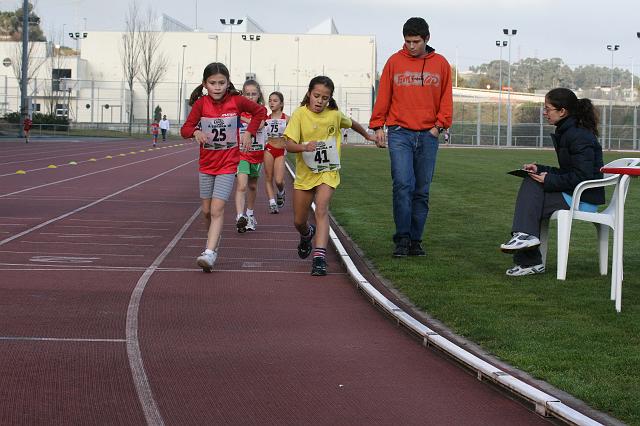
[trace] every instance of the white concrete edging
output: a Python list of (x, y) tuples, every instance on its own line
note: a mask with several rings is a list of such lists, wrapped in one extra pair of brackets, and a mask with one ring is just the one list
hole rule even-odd
[[(455, 344), (426, 326), (389, 300), (372, 285), (359, 271), (345, 249), (334, 230), (330, 226), (330, 239), (348, 271), (349, 275), (355, 282), (359, 289), (371, 299), (372, 303), (377, 305), (394, 318), (398, 322), (423, 338), (423, 346), (432, 345), (476, 372), (479, 380), (487, 379), (507, 389), (520, 397), (532, 402), (535, 406), (535, 411), (542, 416), (552, 416), (568, 423), (578, 425), (593, 426), (602, 424), (562, 403), (559, 399), (540, 390), (505, 372)], [(289, 164), (285, 162), (287, 168), (291, 176), (295, 178), (295, 174)], [(315, 203), (311, 206), (315, 210)]]

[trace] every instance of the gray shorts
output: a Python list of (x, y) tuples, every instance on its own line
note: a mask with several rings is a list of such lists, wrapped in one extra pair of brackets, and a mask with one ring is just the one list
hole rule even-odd
[(228, 201), (229, 198), (232, 191), (235, 178), (235, 174), (231, 174), (211, 175), (203, 173), (199, 173), (199, 178), (200, 198), (205, 199), (210, 199), (214, 198)]

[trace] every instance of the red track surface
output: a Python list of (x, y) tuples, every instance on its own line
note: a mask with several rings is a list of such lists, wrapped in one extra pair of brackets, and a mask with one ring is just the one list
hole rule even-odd
[[(196, 147), (192, 143), (149, 151), (146, 141), (125, 141), (78, 143), (47, 141), (28, 144), (0, 142), (0, 424), (257, 424), (539, 424), (547, 422), (450, 362), (418, 344), (377, 311), (354, 288), (333, 252), (329, 252), (329, 277), (310, 277), (310, 261), (297, 258), (290, 199), (280, 215), (268, 215), (261, 181), (257, 209), (258, 231), (241, 235), (235, 233), (233, 203), (228, 204), (219, 258), (213, 274), (203, 274), (194, 264), (205, 243), (205, 231), (199, 217), (189, 223), (198, 208)], [(80, 164), (48, 169), (48, 164), (66, 165), (71, 160)], [(14, 175), (17, 169), (27, 170), (26, 175)]]

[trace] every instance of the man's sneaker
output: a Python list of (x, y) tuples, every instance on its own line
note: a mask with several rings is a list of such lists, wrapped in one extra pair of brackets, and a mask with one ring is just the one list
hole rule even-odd
[(278, 206), (274, 204), (269, 206), (269, 210), (270, 214), (278, 214), (279, 212)]
[(527, 266), (515, 265), (515, 266), (507, 270), (506, 273), (507, 276), (522, 276), (536, 274), (540, 274), (545, 272), (545, 264), (537, 264), (539, 265)]
[(312, 266), (311, 275), (314, 276), (323, 276), (327, 275), (327, 265), (326, 261), (324, 257), (314, 257), (312, 262)]
[(407, 238), (400, 238), (396, 243), (395, 250), (394, 248), (393, 255), (395, 257), (405, 257), (409, 255), (410, 244), (410, 240)]
[(213, 251), (210, 255), (204, 252), (197, 258), (197, 263), (203, 270), (203, 271), (208, 273), (212, 271), (215, 262), (217, 257), (217, 253)]
[(426, 253), (422, 246), (420, 241), (411, 241), (408, 252), (409, 257), (410, 256), (418, 256), (422, 257), (426, 256)]
[(534, 248), (540, 245), (540, 241), (537, 237), (521, 232), (515, 232), (510, 240), (500, 246), (501, 250), (506, 253), (511, 253), (523, 250)]
[(246, 230), (249, 231), (256, 231), (257, 221), (253, 215), (251, 215), (247, 217), (247, 221)]
[(312, 239), (316, 231), (316, 227), (312, 224), (309, 225), (310, 234), (305, 237), (301, 235), (300, 240), (298, 247), (298, 253), (299, 257), (303, 259), (307, 258), (310, 254), (312, 250)]
[(237, 232), (240, 233), (245, 233), (247, 230), (247, 226), (248, 222), (247, 217), (243, 215), (238, 218), (236, 222)]
[(278, 193), (276, 197), (277, 206), (278, 208), (282, 208), (284, 207), (285, 199), (285, 193), (283, 192), (282, 194)]

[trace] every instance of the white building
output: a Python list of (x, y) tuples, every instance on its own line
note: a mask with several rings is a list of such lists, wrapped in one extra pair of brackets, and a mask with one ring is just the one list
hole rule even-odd
[[(374, 36), (339, 35), (332, 19), (315, 26), (307, 34), (281, 34), (265, 33), (253, 19), (246, 17), (240, 26), (225, 26), (225, 32), (214, 33), (193, 31), (166, 16), (158, 27), (174, 30), (158, 32), (162, 40), (159, 55), (165, 55), (168, 60), (167, 71), (151, 95), (151, 112), (158, 105), (172, 122), (183, 121), (188, 111), (188, 100), (192, 90), (202, 81), (202, 73), (206, 65), (212, 62), (222, 62), (230, 68), (232, 81), (239, 89), (246, 78), (254, 76), (261, 85), (266, 98), (273, 90), (281, 91), (285, 97), (285, 112), (291, 112), (300, 102), (306, 92), (310, 79), (317, 75), (327, 75), (334, 81), (336, 88), (334, 96), (340, 108), (355, 119), (366, 123), (370, 116), (376, 73), (376, 41)], [(55, 110), (59, 115), (68, 114), (71, 121), (82, 123), (127, 123), (130, 95), (134, 101), (134, 122), (146, 121), (146, 94), (141, 84), (135, 82), (132, 94), (124, 81), (121, 57), (123, 32), (88, 32), (87, 38), (64, 44), (71, 45), (77, 43), (80, 56), (56, 56), (57, 48), (48, 43), (38, 43), (31, 59), (32, 64), (42, 63), (30, 80), (29, 93), (34, 109), (44, 112)], [(0, 71), (0, 112), (19, 111), (19, 92), (18, 83), (12, 66), (1, 66)], [(20, 43), (0, 42), (0, 58), (15, 63)]]

